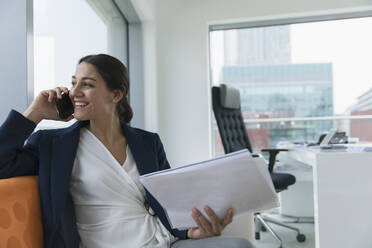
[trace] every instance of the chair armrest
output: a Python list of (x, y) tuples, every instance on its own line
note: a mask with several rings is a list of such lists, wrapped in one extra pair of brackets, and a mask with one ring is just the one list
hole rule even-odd
[(43, 247), (43, 226), (41, 214), (38, 180), (38, 176), (24, 176), (22, 177), (17, 177), (0, 180), (0, 247), (9, 247), (10, 242), (18, 247), (23, 247), (24, 241), (27, 247)]
[(288, 149), (278, 148), (264, 148), (266, 149), (262, 149), (261, 152), (268, 152), (269, 154), (269, 172), (272, 173), (273, 171), (274, 166), (276, 161), (276, 157), (279, 152), (284, 151), (288, 151)]
[(250, 154), (252, 155), (252, 157), (256, 158), (262, 156), (262, 155), (255, 153)]

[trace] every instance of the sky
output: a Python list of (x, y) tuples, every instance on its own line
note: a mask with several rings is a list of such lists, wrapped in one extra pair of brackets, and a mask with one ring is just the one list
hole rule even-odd
[(343, 114), (352, 104), (356, 102), (357, 97), (372, 88), (372, 32), (370, 32), (372, 25), (372, 18), (362, 18), (343, 20), (298, 24), (291, 25), (291, 29), (292, 63), (311, 63), (330, 62), (333, 66), (333, 84), (334, 110), (335, 114)]

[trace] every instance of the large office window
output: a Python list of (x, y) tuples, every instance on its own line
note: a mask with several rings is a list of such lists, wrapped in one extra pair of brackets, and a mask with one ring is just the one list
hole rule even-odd
[[(372, 33), (367, 31), (372, 27), (372, 17), (367, 17), (359, 18), (269, 26), (216, 30), (210, 32), (211, 76), (211, 85), (218, 85), (224, 83), (240, 88), (241, 98), (241, 108), (248, 132), (254, 149), (277, 145), (281, 142), (294, 141), (316, 141), (319, 135), (335, 127), (346, 132), (348, 136), (357, 137), (361, 141), (372, 141), (372, 76), (371, 69), (372, 47)], [(215, 122), (213, 128), (215, 150), (216, 154), (224, 153)]]
[[(62, 1), (54, 0), (34, 0), (34, 98), (38, 95), (41, 90), (53, 88), (57, 86), (64, 86), (70, 88), (71, 84), (71, 76), (74, 75), (77, 63), (80, 58), (89, 54), (108, 53), (121, 59), (123, 63), (127, 64), (126, 47), (127, 24), (120, 12), (113, 1), (85, 0), (66, 0)], [(47, 128), (65, 126), (70, 124), (68, 123), (49, 121), (44, 121), (39, 124), (40, 128)]]

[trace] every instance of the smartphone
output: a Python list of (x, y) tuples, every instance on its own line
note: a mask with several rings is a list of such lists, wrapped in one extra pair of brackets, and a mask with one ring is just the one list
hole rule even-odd
[(62, 92), (62, 99), (60, 99), (56, 98), (56, 105), (59, 116), (61, 119), (65, 119), (72, 115), (74, 113), (74, 109), (73, 104), (70, 98), (68, 93), (66, 93)]

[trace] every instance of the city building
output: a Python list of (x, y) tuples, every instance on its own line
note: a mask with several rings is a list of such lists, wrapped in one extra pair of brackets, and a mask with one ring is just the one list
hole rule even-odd
[(290, 27), (286, 25), (282, 26), (267, 27), (255, 28), (249, 28), (225, 31), (223, 39), (224, 49), (224, 65), (263, 65), (286, 64), (291, 63)]
[[(349, 132), (351, 137), (359, 137), (360, 141), (371, 142), (372, 140), (372, 129), (371, 120), (366, 119), (368, 120), (350, 120), (350, 128)], [(361, 115), (372, 115), (372, 88), (366, 92), (361, 95), (357, 98), (357, 103), (351, 107), (350, 108), (350, 115), (354, 116)]]
[[(241, 93), (241, 106), (244, 119), (277, 118), (300, 117), (314, 117), (329, 116), (333, 115), (333, 94), (332, 65), (329, 63), (320, 63), (318, 64), (297, 64), (275, 65), (253, 66), (226, 66), (222, 68), (220, 79), (220, 83), (230, 84), (240, 89)], [(257, 141), (261, 144), (268, 144), (274, 147), (279, 141), (298, 140), (305, 141), (316, 140), (320, 134), (330, 129), (333, 125), (333, 121), (303, 121), (295, 122), (292, 121), (288, 122), (278, 122), (262, 124), (247, 124), (248, 134), (256, 138), (252, 138), (254, 147), (261, 148), (257, 142), (256, 132), (263, 132), (262, 129), (267, 129), (269, 134), (260, 138), (269, 138), (269, 142)]]

